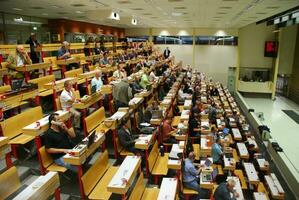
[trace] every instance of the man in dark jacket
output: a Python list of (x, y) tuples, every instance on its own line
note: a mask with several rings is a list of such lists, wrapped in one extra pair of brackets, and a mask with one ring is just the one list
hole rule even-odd
[(135, 154), (139, 153), (139, 151), (135, 148), (135, 144), (138, 140), (138, 136), (137, 135), (133, 135), (130, 130), (127, 126), (125, 122), (123, 122), (122, 121), (121, 126), (118, 130), (118, 133), (119, 141), (123, 148), (127, 149), (126, 150)]
[(37, 51), (36, 53), (36, 48), (40, 47), (40, 43), (38, 42), (36, 38), (36, 34), (35, 33), (31, 33), (30, 37), (29, 38), (25, 43), (30, 45), (30, 57), (32, 61), (33, 65), (35, 63), (39, 63), (39, 55)]
[[(235, 182), (233, 179), (230, 179), (226, 182), (224, 182), (220, 184), (219, 185), (215, 191), (214, 195), (214, 199), (217, 200), (237, 200), (235, 199), (239, 197), (239, 195), (234, 189), (236, 183)], [(233, 194), (231, 197), (231, 193)]]

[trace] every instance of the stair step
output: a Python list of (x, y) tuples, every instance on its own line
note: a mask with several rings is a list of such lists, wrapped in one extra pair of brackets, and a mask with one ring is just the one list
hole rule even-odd
[(88, 163), (89, 165), (93, 165), (96, 160), (100, 155), (100, 152), (96, 152), (92, 157), (90, 161)]
[(23, 184), (28, 186), (29, 185), (36, 180), (39, 176), (31, 175), (30, 175), (22, 181), (22, 185)]
[[(61, 193), (61, 200), (70, 200), (71, 198), (71, 196), (70, 195)], [(51, 200), (55, 200), (54, 196)]]
[(31, 171), (29, 167), (21, 166), (17, 166), (18, 176), (19, 174), (20, 181), (23, 181), (25, 179), (30, 175), (31, 175)]

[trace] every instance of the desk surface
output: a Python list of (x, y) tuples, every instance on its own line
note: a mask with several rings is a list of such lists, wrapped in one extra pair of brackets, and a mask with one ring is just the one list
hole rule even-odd
[(102, 99), (102, 95), (99, 93), (97, 92), (95, 93), (90, 96), (84, 101), (79, 102), (75, 103), (73, 103), (73, 107), (76, 109), (82, 110), (85, 109), (89, 108), (91, 106), (97, 102)]
[(7, 137), (2, 137), (1, 135), (0, 140), (0, 147), (4, 146), (4, 145), (8, 144), (9, 140), (9, 138)]
[(146, 135), (141, 134), (141, 136), (140, 134), (138, 140), (135, 144), (135, 148), (140, 149), (146, 150), (150, 148), (149, 147), (152, 141), (153, 136), (152, 134)]
[(265, 193), (261, 192), (255, 192), (253, 193), (254, 199), (255, 200), (268, 200), (268, 199)]
[(184, 149), (180, 148), (179, 144), (173, 144), (170, 152), (169, 155), (170, 158), (174, 158), (177, 159), (178, 158), (177, 155), (179, 153), (183, 153)]
[(243, 143), (237, 143), (237, 147), (241, 158), (245, 158), (245, 159), (249, 158), (249, 154), (245, 144)]
[(141, 158), (137, 156), (126, 156), (126, 157), (120, 166), (118, 170), (113, 177), (109, 183), (107, 187), (108, 191), (113, 192), (111, 193), (125, 194), (128, 190), (130, 186), (133, 179), (135, 173), (139, 167), (141, 163)]
[(251, 163), (244, 163), (244, 166), (246, 174), (250, 183), (253, 184), (258, 184), (259, 182), (259, 180), (257, 172), (253, 164)]
[(232, 132), (235, 140), (240, 140), (238, 141), (242, 140), (242, 136), (238, 128), (232, 128)]
[(178, 182), (176, 178), (163, 178), (162, 181), (159, 194), (158, 196), (158, 200), (174, 200), (176, 197), (177, 186)]
[(46, 175), (42, 176), (39, 177), (26, 188), (13, 199), (16, 200), (20, 200), (20, 199), (24, 200), (35, 199), (44, 200), (48, 199), (48, 197), (52, 195), (59, 186), (60, 185), (59, 180), (59, 176), (57, 172), (48, 172)]
[(270, 190), (271, 196), (274, 198), (279, 198), (283, 197), (285, 192), (284, 191), (282, 187), (275, 174), (273, 173), (269, 174), (271, 175), (266, 175), (265, 178), (265, 180)]
[(77, 82), (77, 78), (71, 77), (67, 78), (66, 78), (56, 81), (50, 82), (45, 84), (44, 87), (46, 89), (52, 89), (56, 87), (63, 87), (65, 81), (72, 81), (70, 82), (75, 83)]

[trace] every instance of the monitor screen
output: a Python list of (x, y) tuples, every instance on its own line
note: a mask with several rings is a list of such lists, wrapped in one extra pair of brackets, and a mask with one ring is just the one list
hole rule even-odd
[(277, 57), (278, 47), (278, 42), (276, 41), (266, 41), (265, 44), (264, 56), (267, 57)]

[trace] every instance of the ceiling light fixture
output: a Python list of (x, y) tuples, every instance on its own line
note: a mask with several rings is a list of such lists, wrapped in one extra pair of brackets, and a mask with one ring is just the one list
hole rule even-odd
[(18, 11), (22, 11), (24, 9), (18, 8), (12, 8), (13, 10)]
[(182, 13), (176, 12), (172, 12), (172, 16), (182, 16)]
[(21, 17), (19, 18), (14, 18), (14, 21), (17, 22), (22, 22), (23, 20), (23, 18)]
[(78, 14), (81, 14), (85, 12), (79, 11), (74, 11)]
[(137, 25), (137, 19), (133, 18), (132, 17), (131, 24), (133, 25)]

